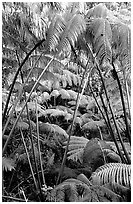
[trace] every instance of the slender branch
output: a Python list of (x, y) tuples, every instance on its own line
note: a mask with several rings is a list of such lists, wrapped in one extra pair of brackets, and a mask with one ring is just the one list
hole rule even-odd
[(51, 63), (53, 61), (54, 57), (49, 61), (49, 62), (45, 68), (40, 75), (38, 79), (35, 83), (33, 87), (32, 88), (31, 92), (30, 92), (28, 97), (26, 101), (19, 114), (11, 130), (7, 140), (6, 141), (6, 142), (3, 148), (3, 152), (2, 153), (4, 154), (10, 139), (12, 135), (18, 121), (21, 116), (22, 113), (26, 105), (29, 100), (32, 93), (36, 87), (37, 85), (44, 73)]
[(97, 62), (96, 58), (93, 53), (92, 50), (88, 44), (91, 54), (92, 52), (92, 55), (96, 65), (96, 67), (99, 73), (99, 75), (101, 79), (105, 94), (108, 104), (110, 111), (112, 115), (113, 120), (117, 133), (119, 139), (125, 155), (127, 160), (130, 165), (131, 161), (127, 152), (124, 144), (118, 129), (116, 121), (114, 115), (110, 102), (108, 96), (104, 81), (101, 73), (101, 69), (100, 71), (98, 60)]
[(131, 145), (131, 139), (129, 127), (127, 117), (125, 105), (124, 99), (123, 95), (122, 88), (118, 75), (116, 70), (115, 67), (114, 63), (112, 61), (112, 65), (114, 70), (113, 70), (115, 74), (115, 75), (118, 85), (120, 93), (122, 105), (123, 107), (124, 116), (125, 120), (127, 136), (128, 136), (129, 142)]
[[(34, 65), (31, 69), (27, 77), (25, 82), (22, 87), (21, 91), (20, 91), (18, 96), (16, 100), (14, 105), (13, 106), (9, 116), (7, 120), (5, 126), (4, 124), (4, 128), (2, 132), (3, 132), (3, 136), (4, 135), (8, 125), (12, 116), (12, 114), (14, 111), (17, 104), (20, 100), (21, 94), (22, 96), (23, 89), (26, 83), (27, 83), (30, 76), (34, 68), (39, 60), (42, 56), (44, 52), (43, 51), (36, 61)], [(27, 115), (28, 117), (28, 114)], [(29, 126), (30, 128), (30, 125)]]
[(23, 61), (16, 72), (16, 73), (13, 80), (9, 94), (7, 99), (3, 115), (2, 122), (4, 122), (6, 114), (8, 107), (8, 106), (12, 92), (16, 81), (17, 77), (23, 66), (25, 64), (29, 57), (35, 49), (41, 45), (45, 40), (44, 38), (43, 40), (39, 41), (29, 53), (28, 53)]
[(26, 153), (28, 160), (28, 161), (30, 168), (33, 179), (36, 190), (38, 190), (37, 182), (36, 181), (33, 170), (31, 163), (30, 158), (26, 145), (23, 134), (22, 130), (20, 128), (20, 131), (23, 143)]
[[(64, 166), (66, 161), (68, 149), (71, 135), (72, 133), (73, 127), (75, 120), (78, 108), (80, 103), (81, 97), (83, 93), (85, 88), (88, 81), (89, 74), (88, 74), (86, 79), (84, 83), (84, 86), (83, 86), (81, 94), (79, 96), (81, 85), (82, 87), (82, 82), (83, 82), (86, 71), (85, 69), (83, 76), (82, 77), (81, 83), (77, 97), (76, 101), (76, 105), (75, 110), (73, 116), (73, 118), (69, 133), (69, 138), (68, 136), (67, 144), (65, 149), (65, 153), (64, 154), (63, 159), (60, 170), (57, 180), (56, 184), (57, 186), (60, 182), (62, 178), (62, 174), (64, 169)], [(89, 62), (88, 60), (86, 67), (87, 67)]]
[(100, 98), (105, 112), (108, 122), (108, 128), (110, 132), (110, 134), (114, 142), (118, 152), (120, 156), (123, 163), (127, 163), (126, 162), (125, 158), (124, 158), (122, 153), (120, 149), (117, 141), (113, 131), (109, 117), (107, 113), (106, 108), (102, 95), (100, 93)]
[[(39, 156), (41, 168), (42, 175), (43, 181), (43, 186), (45, 184), (45, 180), (43, 168), (41, 155), (40, 142), (39, 133), (39, 129), (38, 116), (37, 104), (37, 100), (35, 101), (36, 113), (36, 119), (37, 133), (37, 140), (38, 146)], [(38, 171), (37, 173), (39, 174)]]
[[(43, 200), (43, 196), (41, 188), (41, 184), (39, 175), (38, 174), (38, 169), (36, 157), (35, 153), (34, 144), (33, 138), (31, 125), (29, 112), (28, 108), (27, 103), (26, 104), (27, 118), (29, 123), (30, 137), (32, 148), (33, 153), (33, 157), (35, 164), (35, 169), (37, 174), (39, 187), (40, 192), (41, 200)], [(23, 84), (24, 84), (24, 81), (22, 71), (20, 70), (21, 79)], [(26, 102), (26, 95), (25, 90), (24, 89), (24, 98)], [(19, 65), (20, 65), (20, 63), (19, 58), (17, 53), (16, 53)]]
[[(2, 198), (7, 199), (9, 199), (15, 201), (22, 202), (26, 202), (24, 199), (17, 198), (9, 196), (6, 196), (2, 195)], [(31, 201), (27, 200), (29, 201), (28, 202), (33, 202)]]

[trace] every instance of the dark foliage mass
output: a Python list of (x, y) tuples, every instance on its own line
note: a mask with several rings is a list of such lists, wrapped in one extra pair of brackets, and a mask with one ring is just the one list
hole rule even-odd
[(117, 3), (75, 2), (71, 3), (47, 2), (30, 3), (22, 2), (6, 2), (2, 4), (2, 124), (3, 128), (2, 135), (2, 161), (3, 179), (2, 197), (4, 202), (25, 202), (29, 201), (40, 202), (127, 202), (131, 201), (131, 153), (130, 149), (131, 141), (131, 123), (130, 106), (131, 84), (130, 76), (131, 68), (131, 6), (129, 2), (122, 3)]

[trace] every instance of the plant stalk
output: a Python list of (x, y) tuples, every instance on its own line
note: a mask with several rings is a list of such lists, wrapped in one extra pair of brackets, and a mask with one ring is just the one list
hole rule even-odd
[(17, 77), (23, 66), (28, 59), (29, 57), (35, 49), (41, 45), (45, 40), (44, 38), (43, 40), (39, 41), (29, 53), (28, 53), (23, 61), (16, 72), (16, 73), (13, 80), (9, 94), (7, 99), (3, 115), (2, 120), (2, 122), (4, 122), (6, 114), (8, 107), (8, 106), (12, 92), (16, 81)]
[(52, 61), (53, 61), (54, 57), (49, 61), (49, 62), (45, 68), (42, 72), (38, 79), (32, 88), (31, 92), (30, 92), (28, 97), (23, 107), (20, 112), (20, 113), (17, 118), (11, 130), (7, 140), (6, 141), (5, 145), (4, 145), (2, 154), (4, 154), (10, 139), (12, 135), (18, 121), (21, 116), (22, 113), (26, 105), (29, 100), (32, 93), (36, 87), (41, 78), (45, 72), (47, 68), (48, 68)]

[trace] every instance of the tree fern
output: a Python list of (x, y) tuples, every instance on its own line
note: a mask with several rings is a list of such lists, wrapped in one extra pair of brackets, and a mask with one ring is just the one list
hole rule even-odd
[(111, 183), (115, 183), (115, 182), (121, 185), (123, 185), (127, 187), (130, 187), (131, 180), (130, 182), (131, 176), (131, 165), (124, 164), (120, 163), (108, 163), (110, 164), (106, 164), (100, 167), (94, 172), (93, 172), (91, 176), (91, 181), (92, 179), (93, 184), (98, 185), (102, 185), (109, 182)]

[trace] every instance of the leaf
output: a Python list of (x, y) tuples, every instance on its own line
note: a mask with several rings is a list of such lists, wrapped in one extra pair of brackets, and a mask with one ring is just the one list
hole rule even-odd
[(129, 27), (127, 25), (120, 22), (119, 22), (117, 23), (116, 23), (112, 25), (113, 45), (112, 45), (115, 50), (117, 56), (118, 54), (121, 64), (122, 62), (122, 66), (123, 70), (131, 70), (131, 31)]
[(58, 109), (53, 109), (53, 112), (49, 115), (54, 117), (65, 116), (66, 114), (67, 113)]
[(20, 121), (17, 123), (17, 127), (22, 129), (23, 130), (28, 130), (29, 128), (29, 124), (25, 123), (27, 122)]
[[(70, 48), (70, 44), (74, 46), (75, 42), (76, 42), (79, 35), (85, 30), (86, 26), (86, 24), (82, 16), (83, 15), (77, 14), (73, 14), (75, 15), (71, 16), (67, 22), (66, 18), (67, 19), (69, 16), (64, 16), (65, 21), (66, 19), (66, 25), (64, 30), (63, 31), (61, 36), (61, 40), (58, 46), (58, 48), (59, 52), (63, 50), (69, 50)], [(69, 13), (68, 15), (70, 15)]]
[(121, 197), (110, 190), (102, 186), (95, 186), (80, 180), (71, 178), (72, 179), (68, 179), (63, 182), (55, 187), (47, 198), (49, 202), (87, 202), (117, 202), (122, 201)]
[(41, 95), (42, 103), (50, 99), (50, 96), (48, 92), (43, 92)]
[(88, 11), (87, 16), (89, 19), (90, 17), (97, 18), (106, 18), (108, 9), (107, 8), (103, 3), (100, 3), (93, 8)]
[[(89, 140), (83, 137), (71, 136), (68, 149), (68, 154), (67, 152), (68, 157), (66, 158), (71, 159), (74, 161), (78, 161), (79, 160), (82, 164), (82, 160), (84, 148)], [(67, 141), (63, 143), (64, 147), (64, 149), (67, 143)]]
[(92, 167), (93, 171), (97, 168), (105, 163), (106, 155), (104, 151), (106, 149), (111, 149), (110, 145), (109, 145), (104, 141), (97, 138), (89, 140), (84, 149), (83, 160), (83, 164), (86, 166), (88, 166)]
[(47, 37), (48, 35), (47, 39), (48, 47), (49, 51), (52, 51), (53, 50), (54, 52), (59, 42), (61, 34), (63, 31), (65, 27), (65, 21), (62, 17), (61, 15), (56, 15), (52, 20), (52, 21), (49, 27)]
[(67, 90), (68, 94), (69, 92), (70, 98), (71, 100), (75, 100), (76, 101), (78, 93), (72, 90)]
[(11, 171), (15, 169), (15, 164), (14, 160), (10, 158), (2, 157), (2, 161), (3, 171), (5, 170), (6, 171)]
[(60, 95), (61, 93), (61, 98), (64, 99), (68, 99), (69, 101), (70, 97), (70, 96), (68, 92), (66, 91), (68, 90), (62, 89), (60, 90), (59, 91)]
[(59, 126), (55, 124), (45, 123), (41, 123), (40, 125), (39, 123), (39, 128), (40, 132), (48, 134), (50, 133), (54, 133), (56, 134), (63, 135), (67, 140), (68, 136), (68, 135), (65, 130), (60, 127)]
[(53, 116), (54, 117), (65, 116), (66, 113), (65, 112), (58, 109), (53, 109), (55, 108), (51, 109), (53, 108), (49, 109), (51, 108), (47, 109), (39, 112), (42, 113), (38, 115), (41, 116), (42, 115), (48, 117), (49, 114), (51, 118)]
[(82, 128), (83, 131), (90, 130), (96, 130), (99, 128), (97, 126), (101, 127), (105, 127), (105, 125), (104, 120), (97, 121), (93, 121), (91, 118), (90, 121), (83, 125)]
[(50, 95), (52, 97), (53, 96), (57, 98), (60, 94), (58, 90), (53, 90)]
[(116, 182), (118, 184), (128, 187), (130, 187), (131, 171), (131, 165), (124, 164), (120, 163), (110, 163), (99, 167), (96, 171), (92, 173), (91, 178), (93, 184), (98, 185), (102, 185), (109, 182), (109, 183), (113, 183), (112, 184)]
[(97, 19), (91, 20), (89, 22), (89, 26), (88, 26), (91, 31), (91, 32), (93, 36), (93, 48), (100, 65), (104, 62), (111, 62), (112, 60), (112, 52), (111, 48), (112, 36), (112, 32), (111, 27), (109, 23), (106, 19), (99, 18), (95, 18)]

